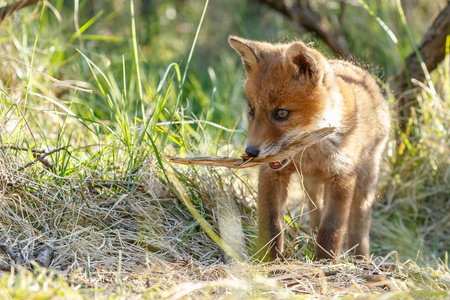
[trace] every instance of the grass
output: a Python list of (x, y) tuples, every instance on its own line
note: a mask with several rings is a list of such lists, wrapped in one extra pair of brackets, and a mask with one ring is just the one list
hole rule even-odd
[[(45, 5), (28, 9), (2, 24), (0, 46), (3, 66), (0, 109), (0, 183), (0, 241), (27, 260), (44, 243), (55, 249), (49, 272), (36, 268), (31, 272), (19, 267), (11, 272), (3, 272), (0, 278), (0, 296), (7, 299), (152, 298), (290, 298), (297, 297), (440, 298), (448, 297), (450, 284), (448, 261), (450, 222), (446, 213), (450, 200), (449, 127), (449, 55), (439, 69), (431, 73), (426, 86), (416, 88), (419, 105), (409, 124), (410, 135), (405, 135), (399, 144), (390, 142), (380, 184), (380, 202), (375, 206), (372, 234), (373, 265), (356, 264), (343, 255), (341, 264), (311, 263), (313, 247), (308, 232), (297, 225), (300, 217), (298, 199), (289, 203), (286, 262), (277, 264), (255, 264), (251, 257), (256, 231), (255, 217), (256, 181), (255, 171), (231, 171), (169, 165), (163, 154), (211, 154), (238, 156), (242, 151), (246, 127), (240, 63), (232, 50), (225, 51), (227, 34), (239, 32), (249, 37), (273, 40), (295, 34), (278, 16), (251, 2), (234, 1), (214, 7), (203, 3), (182, 6), (172, 1), (156, 2), (148, 18), (136, 13), (138, 3), (106, 2), (100, 8), (87, 1), (79, 2), (77, 27), (73, 16), (76, 10), (60, 0), (53, 2), (54, 11)], [(346, 20), (346, 36), (363, 36), (360, 31), (374, 32), (373, 40), (355, 40), (351, 45), (358, 57), (370, 57), (385, 70), (384, 80), (396, 73), (409, 49), (410, 33), (393, 18), (381, 17), (399, 14), (398, 8), (384, 1), (366, 1), (369, 9), (379, 15), (399, 40), (396, 45), (374, 18), (362, 25), (363, 17)], [(346, 13), (356, 16), (366, 13), (366, 8), (351, 6)], [(81, 90), (50, 80), (50, 76), (85, 90)], [(37, 162), (38, 150), (47, 153), (59, 149)], [(2, 254), (0, 263), (9, 263), (8, 258)], [(416, 38), (427, 28), (417, 28)], [(412, 11), (405, 7), (405, 19)]]
[(22, 269), (17, 273), (5, 274), (0, 282), (0, 295), (5, 298), (20, 299), (140, 299), (144, 298), (197, 299), (225, 297), (234, 299), (251, 298), (278, 298), (276, 299), (305, 298), (310, 296), (335, 297), (344, 296), (353, 298), (362, 297), (369, 299), (387, 298), (414, 299), (448, 298), (448, 275), (447, 270), (438, 270), (424, 269), (411, 262), (397, 263), (392, 271), (382, 271), (379, 265), (360, 267), (348, 262), (343, 262), (337, 265), (326, 265), (294, 261), (281, 264), (272, 264), (256, 265), (236, 263), (225, 265), (221, 263), (204, 263), (194, 260), (188, 261), (178, 260), (173, 262), (161, 261), (152, 261), (152, 267), (140, 272), (116, 272), (99, 269), (91, 273), (81, 272), (77, 270), (68, 275), (58, 275), (38, 271), (34, 273)]

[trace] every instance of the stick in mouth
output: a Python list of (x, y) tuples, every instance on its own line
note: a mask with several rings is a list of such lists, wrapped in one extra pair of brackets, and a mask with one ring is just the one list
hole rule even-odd
[(304, 149), (321, 141), (322, 139), (335, 132), (335, 127), (326, 127), (310, 132), (306, 132), (291, 139), (285, 143), (277, 154), (268, 156), (263, 158), (251, 158), (245, 154), (238, 158), (215, 156), (198, 155), (194, 156), (188, 156), (184, 158), (172, 156), (166, 156), (171, 162), (186, 165), (198, 165), (220, 167), (237, 168), (235, 169), (252, 167), (267, 163), (272, 169), (279, 170), (283, 168), (289, 164), (293, 156)]

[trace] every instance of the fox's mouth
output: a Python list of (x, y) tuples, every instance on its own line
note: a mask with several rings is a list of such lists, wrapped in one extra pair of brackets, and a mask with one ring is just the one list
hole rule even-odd
[(282, 169), (286, 166), (288, 165), (291, 160), (292, 159), (285, 159), (281, 161), (269, 162), (269, 166), (271, 169), (278, 170)]

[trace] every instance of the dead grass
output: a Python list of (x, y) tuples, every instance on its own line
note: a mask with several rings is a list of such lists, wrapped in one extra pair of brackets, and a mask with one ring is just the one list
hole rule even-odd
[[(329, 298), (388, 299), (392, 298), (411, 299), (443, 299), (449, 296), (450, 275), (438, 270), (422, 269), (413, 263), (397, 264), (379, 264), (384, 260), (380, 258), (373, 263), (356, 265), (350, 262), (344, 262), (337, 264), (304, 263), (297, 261), (259, 265), (244, 263), (236, 263), (226, 264), (218, 262), (206, 264), (194, 260), (186, 261), (181, 260), (168, 262), (161, 260), (151, 262), (151, 267), (141, 272), (104, 271), (100, 268), (90, 273), (80, 270), (57, 277), (43, 273), (35, 275), (23, 270), (16, 275), (3, 275), (3, 285), (0, 283), (0, 294), (14, 296), (18, 291), (17, 283), (22, 283), (21, 288), (28, 289), (32, 288), (48, 295), (55, 295), (62, 290), (62, 295), (73, 295), (73, 299), (83, 298), (110, 299), (220, 299), (226, 297), (232, 299), (250, 299), (259, 298), (280, 299), (303, 298), (308, 299)], [(35, 287), (44, 278), (48, 286)], [(15, 297), (12, 299), (33, 299)], [(60, 299), (70, 299), (66, 296)], [(9, 280), (12, 276), (16, 280)]]
[[(116, 174), (85, 174), (81, 177), (60, 178), (38, 163), (20, 172), (16, 171), (29, 160), (17, 150), (2, 148), (2, 189), (0, 214), (1, 240), (14, 251), (21, 253), (27, 260), (41, 243), (49, 245), (55, 250), (50, 269), (57, 271), (58, 277), (37, 272), (35, 276), (19, 269), (19, 274), (4, 274), (0, 292), (14, 299), (23, 299), (15, 296), (20, 282), (31, 289), (40, 277), (47, 276), (55, 294), (61, 289), (75, 297), (106, 299), (110, 295), (129, 299), (152, 298), (182, 299), (251, 298), (291, 298), (297, 295), (308, 298), (333, 297), (413, 297), (415, 293), (434, 293), (441, 298), (449, 296), (450, 276), (446, 267), (439, 269), (422, 269), (412, 262), (400, 264), (394, 255), (384, 258), (374, 258), (371, 263), (348, 262), (344, 256), (341, 263), (336, 264), (312, 262), (304, 259), (268, 264), (255, 264), (248, 258), (242, 263), (229, 261), (224, 253), (204, 232), (175, 195), (162, 180), (161, 171), (155, 162), (150, 161), (135, 175), (121, 178)], [(225, 192), (233, 199), (251, 199), (249, 189), (240, 182), (229, 182), (226, 173), (204, 172), (190, 168), (184, 170), (183, 176), (199, 183), (192, 193), (202, 196), (203, 206), (197, 207), (213, 226), (220, 233), (219, 215), (213, 216)], [(251, 209), (248, 203), (241, 203), (239, 210), (243, 215), (245, 240), (251, 238), (253, 228), (247, 229), (252, 223), (242, 209)], [(224, 187), (219, 192), (208, 188), (212, 185)], [(10, 263), (8, 257), (2, 254), (2, 263)], [(42, 284), (38, 289), (50, 295)], [(66, 283), (57, 282), (59, 277)]]

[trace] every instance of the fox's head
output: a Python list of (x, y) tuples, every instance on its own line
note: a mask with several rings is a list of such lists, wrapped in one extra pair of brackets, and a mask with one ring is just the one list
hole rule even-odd
[[(335, 126), (339, 119), (339, 115), (332, 115), (340, 110), (336, 107), (342, 98), (338, 87), (334, 82), (334, 75), (326, 59), (317, 51), (298, 41), (288, 44), (273, 44), (248, 40), (234, 36), (229, 36), (229, 44), (240, 54), (247, 77), (244, 87), (248, 103), (249, 128), (245, 151), (250, 157), (264, 157), (278, 153), (283, 143), (288, 139), (295, 135), (327, 126)], [(279, 165), (271, 165), (274, 169)]]

